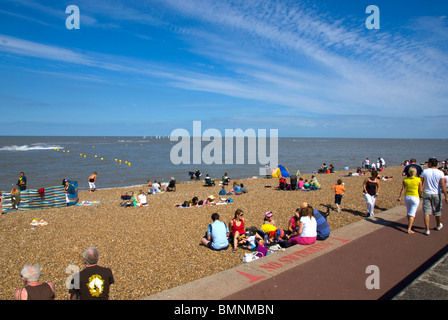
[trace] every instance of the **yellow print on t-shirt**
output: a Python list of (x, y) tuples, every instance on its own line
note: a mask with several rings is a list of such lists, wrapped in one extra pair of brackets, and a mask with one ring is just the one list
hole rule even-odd
[(99, 297), (102, 292), (103, 292), (104, 288), (104, 281), (100, 275), (92, 275), (89, 279), (87, 285), (89, 289), (90, 294), (95, 297)]

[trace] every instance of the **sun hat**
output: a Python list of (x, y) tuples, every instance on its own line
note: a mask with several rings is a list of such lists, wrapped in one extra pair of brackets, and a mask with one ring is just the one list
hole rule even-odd
[(272, 212), (268, 211), (270, 212), (267, 212), (265, 213), (265, 217), (272, 217), (273, 213), (272, 215)]

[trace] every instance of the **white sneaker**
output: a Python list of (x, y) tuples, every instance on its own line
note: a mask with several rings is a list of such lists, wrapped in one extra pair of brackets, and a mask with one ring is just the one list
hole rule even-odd
[(428, 230), (427, 230), (423, 233), (428, 236), (430, 235), (430, 231)]
[(438, 231), (439, 231), (443, 228), (443, 224), (441, 222), (438, 227), (434, 228)]

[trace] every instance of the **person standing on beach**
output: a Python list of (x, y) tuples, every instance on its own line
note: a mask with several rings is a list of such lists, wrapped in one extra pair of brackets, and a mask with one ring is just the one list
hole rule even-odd
[(437, 168), (438, 162), (436, 158), (430, 158), (428, 161), (428, 168), (424, 170), (421, 176), (423, 188), (423, 200), (422, 204), (424, 216), (424, 220), (426, 231), (424, 232), (425, 236), (430, 234), (429, 226), (430, 222), (430, 215), (434, 214), (437, 225), (435, 229), (438, 230), (442, 229), (443, 225), (441, 222), (441, 214), (442, 208), (441, 191), (443, 191), (446, 203), (448, 204), (448, 195), (443, 172)]
[(422, 191), (422, 187), (421, 178), (417, 176), (417, 170), (414, 166), (409, 169), (409, 177), (406, 177), (403, 181), (402, 188), (399, 195), (397, 201), (400, 201), (403, 190), (405, 190), (405, 195), (404, 199), (407, 210), (408, 226), (408, 233), (413, 234), (412, 228), (415, 217), (416, 212), (418, 208)]
[(20, 203), (21, 199), (20, 191), (17, 188), (13, 187), (13, 189), (11, 191), (11, 202), (12, 208), (17, 210)]
[(17, 186), (18, 186), (20, 191), (22, 191), (26, 190), (27, 179), (25, 175), (24, 176), (24, 172), (20, 172), (20, 176), (18, 180)]
[(89, 176), (88, 182), (89, 184), (89, 188), (90, 192), (94, 191), (96, 190), (96, 186), (95, 184), (97, 177), (97, 172), (94, 172), (93, 174)]
[(374, 216), (374, 210), (376, 198), (379, 194), (380, 188), (380, 180), (376, 177), (378, 176), (378, 172), (374, 169), (371, 173), (371, 177), (365, 179), (364, 183), (363, 184), (363, 193), (366, 200), (367, 208), (367, 213), (369, 217)]
[(337, 179), (337, 184), (331, 187), (335, 192), (335, 204), (338, 212), (340, 212), (340, 207), (343, 194), (346, 190), (343, 183), (341, 179)]

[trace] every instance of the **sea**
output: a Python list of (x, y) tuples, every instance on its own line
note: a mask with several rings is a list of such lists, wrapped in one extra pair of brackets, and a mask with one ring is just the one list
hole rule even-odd
[[(172, 176), (179, 182), (190, 182), (190, 171), (200, 170), (203, 179), (207, 173), (214, 179), (221, 179), (225, 172), (233, 179), (260, 177), (260, 169), (266, 166), (266, 159), (275, 159), (292, 174), (296, 174), (298, 169), (301, 174), (316, 172), (323, 163), (329, 164), (333, 163), (336, 171), (356, 170), (367, 157), (374, 162), (380, 157), (384, 159), (387, 166), (398, 166), (411, 158), (416, 158), (418, 163), (422, 163), (432, 156), (441, 161), (448, 158), (447, 139), (397, 139), (329, 138), (267, 138), (264, 145), (267, 150), (258, 152), (263, 141), (259, 140), (255, 151), (250, 146), (253, 138), (235, 139), (232, 149), (226, 150), (224, 142), (219, 149), (216, 142), (205, 141), (200, 140), (193, 147), (193, 138), (188, 141), (178, 137), (173, 141), (167, 136), (120, 137), (16, 136), (0, 136), (0, 190), (8, 192), (17, 184), (20, 172), (24, 172), (29, 189), (38, 189), (62, 184), (63, 179), (78, 181), (79, 190), (88, 190), (88, 177), (95, 171), (98, 175), (96, 185), (98, 189), (147, 185), (147, 181), (168, 182)], [(270, 154), (272, 143), (277, 144), (277, 153)], [(182, 155), (184, 161), (177, 164)]]

